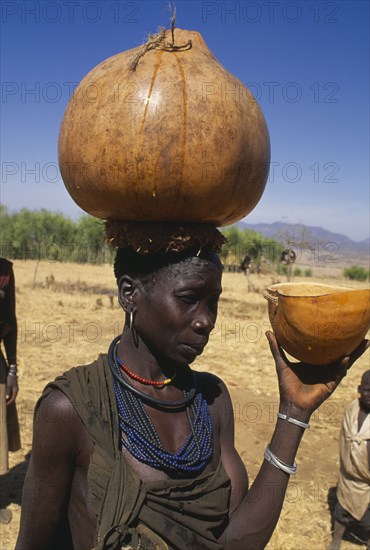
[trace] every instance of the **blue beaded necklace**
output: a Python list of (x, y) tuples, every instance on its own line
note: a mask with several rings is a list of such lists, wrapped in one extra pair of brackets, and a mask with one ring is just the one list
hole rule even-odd
[(175, 453), (167, 451), (162, 445), (155, 428), (146, 410), (140, 397), (141, 392), (131, 392), (132, 385), (130, 381), (124, 374), (119, 365), (117, 353), (118, 337), (112, 343), (108, 356), (110, 368), (114, 374), (113, 381), (119, 417), (122, 445), (138, 460), (156, 469), (162, 470), (174, 477), (184, 477), (190, 474), (199, 474), (210, 460), (213, 452), (213, 431), (207, 403), (199, 389), (196, 390), (194, 398), (189, 402), (188, 397), (189, 393), (184, 390), (184, 401), (190, 428), (190, 433), (181, 448)]

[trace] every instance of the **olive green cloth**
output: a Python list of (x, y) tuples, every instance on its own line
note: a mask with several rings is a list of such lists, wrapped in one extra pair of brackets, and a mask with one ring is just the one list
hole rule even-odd
[[(133, 469), (127, 463), (120, 449), (119, 422), (112, 378), (106, 355), (101, 355), (96, 362), (89, 365), (72, 369), (47, 386), (41, 399), (56, 388), (62, 391), (72, 403), (93, 441), (95, 447), (88, 473), (88, 484), (91, 500), (97, 516), (96, 549), (115, 549), (128, 542), (134, 546), (139, 542), (135, 528), (138, 524), (143, 524), (160, 536), (170, 549), (220, 550), (223, 546), (216, 540), (227, 524), (230, 492), (230, 480), (221, 462), (214, 473), (187, 480), (163, 480), (144, 483)], [(141, 549), (148, 550), (156, 546), (145, 543), (142, 538)]]

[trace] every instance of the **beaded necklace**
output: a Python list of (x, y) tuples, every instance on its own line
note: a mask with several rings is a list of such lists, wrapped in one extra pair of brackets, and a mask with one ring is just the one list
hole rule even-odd
[(174, 401), (166, 401), (151, 396), (135, 388), (124, 375), (118, 364), (118, 358), (116, 349), (120, 339), (120, 335), (112, 341), (108, 351), (108, 363), (114, 378), (120, 385), (124, 387), (145, 403), (162, 410), (184, 410), (193, 400), (197, 391), (197, 387), (196, 380), (192, 371), (190, 371), (192, 375), (192, 387), (183, 400), (172, 402)]
[(188, 392), (184, 390), (184, 401), (182, 407), (186, 411), (190, 427), (190, 433), (181, 448), (175, 453), (167, 451), (163, 446), (152, 422), (143, 405), (142, 392), (132, 392), (133, 387), (120, 368), (117, 355), (118, 337), (111, 344), (108, 356), (110, 367), (114, 376), (113, 381), (120, 423), (122, 445), (138, 460), (152, 467), (166, 472), (174, 477), (183, 477), (187, 475), (200, 473), (212, 457), (213, 447), (213, 431), (207, 403), (199, 390), (195, 390), (195, 396), (189, 401), (189, 394), (192, 393), (193, 388)]
[(117, 362), (123, 371), (131, 378), (145, 385), (151, 385), (157, 387), (157, 389), (161, 389), (167, 385), (172, 383), (176, 377), (176, 370), (173, 376), (162, 381), (155, 381), (144, 378), (136, 374), (129, 370), (127, 366), (119, 359), (118, 355), (116, 355)]

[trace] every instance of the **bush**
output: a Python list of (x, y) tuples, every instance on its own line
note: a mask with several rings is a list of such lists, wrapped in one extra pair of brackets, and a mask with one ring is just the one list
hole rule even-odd
[(14, 259), (27, 259), (57, 261), (66, 261), (87, 263), (98, 263), (111, 262), (114, 254), (113, 249), (107, 246), (104, 239), (104, 226), (101, 220), (97, 220), (93, 217), (84, 215), (77, 221), (73, 221), (59, 213), (50, 212), (46, 210), (32, 211), (24, 209), (11, 215), (4, 206), (0, 206), (0, 255), (6, 257)]
[(300, 268), (299, 267), (295, 267), (293, 272), (293, 276), (301, 276), (302, 274), (302, 272)]
[(369, 271), (362, 267), (358, 266), (353, 266), (345, 269), (343, 273), (345, 278), (351, 280), (364, 281), (368, 279), (369, 277)]
[(304, 273), (305, 277), (310, 277), (314, 274), (313, 273), (311, 268), (306, 268), (308, 269), (305, 269)]
[(278, 275), (287, 275), (288, 268), (287, 265), (284, 265), (278, 264), (276, 270)]

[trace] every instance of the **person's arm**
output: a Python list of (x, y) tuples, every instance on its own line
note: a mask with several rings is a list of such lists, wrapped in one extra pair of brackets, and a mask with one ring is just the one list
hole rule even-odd
[(22, 496), (22, 506), (20, 530), (15, 550), (50, 550), (53, 546), (53, 537), (63, 521), (67, 518), (68, 499), (74, 473), (77, 448), (76, 437), (76, 414), (70, 400), (57, 390), (53, 390), (46, 398), (42, 400), (35, 417), (32, 454), (24, 484)]
[(6, 385), (6, 401), (8, 405), (14, 401), (18, 392), (17, 365), (17, 327), (16, 310), (15, 287), (15, 283), (13, 269), (10, 267), (9, 282), (6, 291), (4, 302), (4, 315), (7, 324), (11, 326), (11, 329), (5, 335), (3, 339), (8, 365), (10, 370), (8, 371)]
[[(358, 417), (358, 430), (359, 432), (361, 428), (363, 423), (366, 419), (370, 412), (360, 409)], [(366, 441), (366, 448), (368, 465), (369, 472), (370, 470), (370, 435), (369, 433), (369, 437)], [(345, 411), (342, 428), (342, 431), (344, 428), (344, 424), (347, 411)]]
[[(226, 550), (262, 550), (269, 541), (279, 518), (290, 475), (264, 460), (257, 476), (249, 491), (244, 495), (239, 491), (239, 504), (233, 513), (232, 509), (229, 522), (220, 540)], [(280, 403), (279, 411), (303, 423), (308, 423), (310, 416), (335, 389), (351, 364), (367, 349), (369, 343), (363, 343), (352, 355), (324, 369), (306, 365), (289, 363), (276, 341), (274, 334), (270, 332), (267, 335), (275, 362), (279, 381)], [(269, 447), (279, 460), (288, 465), (292, 466), (304, 429), (285, 420), (278, 419)], [(224, 425), (226, 429), (221, 440), (224, 447), (221, 451), (223, 463), (232, 465), (236, 453), (232, 439), (232, 432), (226, 421)], [(238, 493), (233, 487), (243, 486), (243, 477), (239, 468), (230, 467), (225, 467), (232, 483), (234, 498), (238, 499)], [(230, 400), (228, 417), (232, 419), (232, 408)]]
[(4, 302), (4, 315), (7, 324), (11, 325), (11, 330), (3, 337), (7, 360), (9, 365), (17, 363), (17, 327), (16, 310), (15, 287), (15, 282), (13, 269), (10, 267), (9, 282), (6, 290)]

